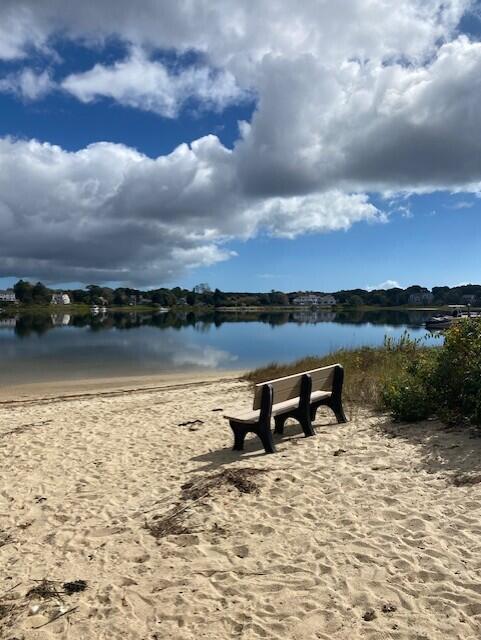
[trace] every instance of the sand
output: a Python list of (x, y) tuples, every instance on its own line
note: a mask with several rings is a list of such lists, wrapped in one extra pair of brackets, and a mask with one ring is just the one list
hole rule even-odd
[[(112, 387), (100, 394), (63, 399), (29, 399), (0, 405), (1, 464), (0, 469), (0, 638), (12, 640), (57, 639), (254, 639), (478, 639), (481, 635), (481, 526), (480, 441), (461, 430), (448, 430), (437, 422), (395, 426), (384, 416), (356, 409), (349, 424), (337, 426), (327, 408), (318, 414), (315, 438), (304, 438), (295, 423), (287, 427), (276, 455), (264, 456), (255, 437), (248, 440), (245, 454), (231, 453), (231, 432), (218, 409), (250, 401), (246, 384), (232, 378), (219, 381), (179, 383), (159, 389), (116, 392)], [(72, 595), (46, 593), (46, 598), (27, 593), (47, 577), (59, 593), (66, 581), (85, 580), (88, 588)], [(245, 468), (263, 470), (236, 487), (225, 473)], [(166, 523), (163, 517), (176, 511), (169, 535), (155, 537)], [(199, 482), (217, 478), (205, 496), (199, 489)]]

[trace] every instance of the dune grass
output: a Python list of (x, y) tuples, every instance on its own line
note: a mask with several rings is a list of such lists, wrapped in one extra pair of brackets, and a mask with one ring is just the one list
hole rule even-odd
[(419, 341), (411, 339), (407, 333), (398, 340), (386, 338), (383, 347), (364, 347), (356, 349), (342, 349), (323, 356), (309, 356), (291, 363), (278, 363), (274, 362), (245, 374), (244, 379), (254, 384), (260, 383), (272, 379), (332, 364), (339, 363), (344, 367), (345, 373), (343, 396), (346, 403), (372, 407), (378, 409), (382, 409), (381, 396), (381, 391), (385, 381), (398, 377), (406, 362), (406, 358), (414, 358), (419, 351), (427, 348)]

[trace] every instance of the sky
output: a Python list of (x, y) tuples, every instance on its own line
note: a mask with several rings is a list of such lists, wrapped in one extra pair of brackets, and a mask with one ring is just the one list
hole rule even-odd
[(58, 286), (98, 283), (147, 287), (208, 284), (226, 291), (305, 290), (333, 291), (345, 288), (481, 283), (481, 4), (470, 0), (287, 0), (258, 0), (253, 12), (251, 0), (138, 0), (89, 0), (73, 3), (62, 0), (2, 0), (0, 7), (0, 287), (8, 286), (21, 277)]

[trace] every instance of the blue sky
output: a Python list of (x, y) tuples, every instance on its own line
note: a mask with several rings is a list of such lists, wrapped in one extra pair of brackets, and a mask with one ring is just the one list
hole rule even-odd
[[(156, 13), (165, 3), (144, 2), (146, 10), (134, 18), (122, 1), (110, 27), (98, 31), (112, 4), (105, 0), (89, 13), (47, 0), (42, 6), (23, 0), (0, 9), (10, 21), (10, 32), (0, 30), (0, 284), (6, 287), (21, 276), (54, 284), (99, 282), (190, 287), (201, 281), (224, 290), (328, 290), (377, 286), (387, 282), (431, 286), (481, 281), (480, 239), (481, 142), (479, 138), (481, 89), (475, 81), (481, 71), (480, 25), (476, 1), (433, 2), (432, 12), (417, 0), (401, 0), (385, 12), (383, 2), (374, 2), (368, 11), (360, 0), (345, 0), (345, 14), (310, 0), (296, 14), (288, 1), (271, 30), (263, 31), (263, 13), (270, 15), (273, 3), (261, 2), (258, 17), (250, 15), (248, 3), (238, 3), (238, 23), (230, 34), (229, 10), (198, 3), (195, 30), (187, 6)], [(305, 37), (296, 41), (290, 26), (294, 14)], [(28, 7), (30, 24), (24, 29), (22, 8)], [(344, 39), (331, 35), (341, 23)], [(371, 31), (380, 26), (381, 38)]]

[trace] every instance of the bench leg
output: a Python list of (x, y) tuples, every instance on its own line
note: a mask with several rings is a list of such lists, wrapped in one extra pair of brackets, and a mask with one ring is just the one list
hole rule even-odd
[(234, 436), (234, 442), (233, 451), (242, 451), (244, 448), (244, 442), (248, 431), (244, 425), (230, 421), (229, 423), (232, 429)]
[(311, 422), (314, 422), (316, 418), (317, 408), (319, 407), (315, 406), (311, 406), (310, 411), (310, 418)]
[(264, 447), (266, 453), (275, 453), (276, 449), (274, 444), (272, 432), (269, 425), (258, 425), (255, 431), (256, 434), (260, 439)]
[(304, 415), (299, 416), (299, 421), (306, 437), (315, 436), (315, 432), (312, 426), (311, 419), (311, 414), (310, 409), (304, 413)]
[(333, 411), (336, 417), (338, 423), (347, 423), (348, 421), (343, 408), (342, 401), (339, 399), (330, 402), (330, 407)]
[(329, 405), (334, 412), (338, 423), (346, 423), (347, 419), (344, 412), (342, 402), (342, 392), (344, 376), (344, 369), (340, 366), (335, 367), (332, 391), (332, 393)]
[(281, 415), (279, 415), (274, 417), (275, 424), (275, 428), (274, 431), (276, 434), (283, 435), (284, 433), (284, 427), (286, 419), (287, 418)]

